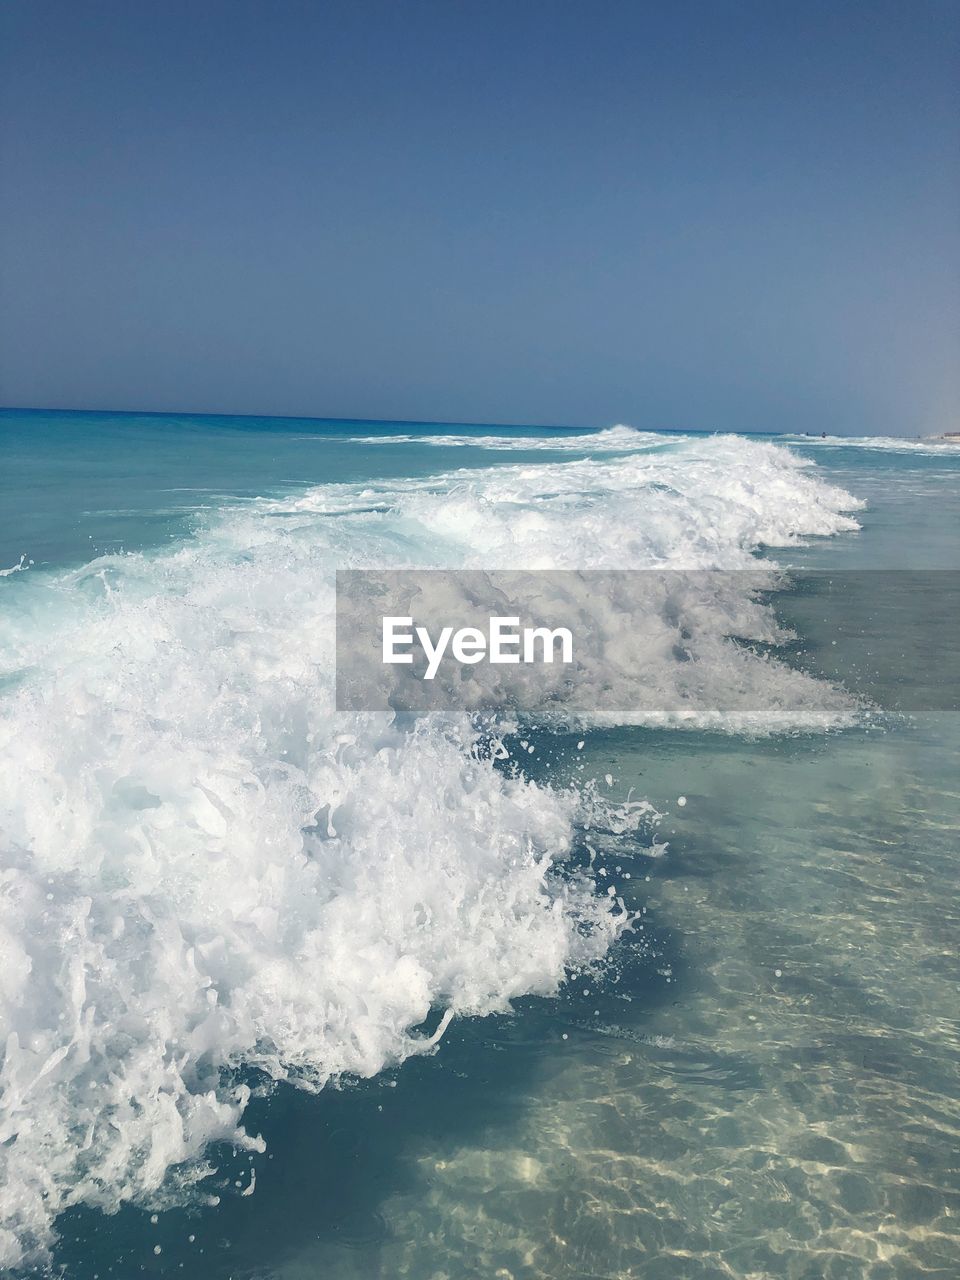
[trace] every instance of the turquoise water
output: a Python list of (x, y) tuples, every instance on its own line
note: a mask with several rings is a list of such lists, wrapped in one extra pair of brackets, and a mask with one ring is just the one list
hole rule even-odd
[[(160, 546), (193, 530), (203, 512), (228, 502), (301, 491), (308, 485), (430, 475), (447, 461), (435, 446), (404, 442), (411, 425), (286, 419), (0, 411), (0, 441), (4, 462), (0, 483), (0, 563), (14, 563), (25, 552), (38, 563), (62, 564), (84, 562), (99, 554)], [(454, 429), (466, 440), (490, 434), (490, 428), (435, 425), (418, 429), (440, 437)], [(451, 459), (458, 466), (481, 465), (489, 461), (489, 451), (466, 448)], [(567, 428), (523, 430), (537, 440), (564, 439), (575, 434)], [(352, 442), (374, 431), (382, 440), (377, 449), (366, 449)]]
[[(0, 830), (3, 834), (0, 1260), (15, 1274), (293, 1278), (446, 1277), (953, 1277), (960, 1269), (960, 1098), (956, 572), (960, 567), (960, 450), (912, 442), (808, 440), (387, 424), (7, 413), (0, 417), (0, 567), (21, 568), (0, 579)], [(772, 640), (735, 585), (721, 615), (705, 607), (685, 660), (738, 697), (708, 708), (656, 666), (656, 717), (632, 701), (613, 725), (583, 706), (572, 734), (521, 725), (503, 761), (473, 760), (469, 744), (426, 726), (416, 741), (332, 708), (331, 572), (339, 566), (746, 569), (760, 557), (799, 570), (767, 603), (796, 634)], [(853, 713), (836, 679), (870, 701), (870, 714)]]

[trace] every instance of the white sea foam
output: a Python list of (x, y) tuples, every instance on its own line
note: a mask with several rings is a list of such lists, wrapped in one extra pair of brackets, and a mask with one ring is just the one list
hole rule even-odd
[[(470, 752), (469, 732), (427, 719), (409, 734), (379, 716), (336, 713), (333, 704), (333, 569), (339, 566), (745, 568), (754, 548), (855, 529), (854, 501), (784, 449), (729, 437), (680, 442), (666, 453), (457, 472), (418, 481), (318, 487), (296, 498), (224, 509), (193, 539), (166, 553), (101, 558), (77, 572), (16, 575), (0, 633), (8, 691), (0, 702), (0, 1019), (5, 1047), (0, 1086), (0, 1266), (44, 1255), (57, 1214), (72, 1204), (170, 1203), (202, 1177), (204, 1152), (218, 1138), (259, 1146), (240, 1126), (247, 1094), (235, 1073), (248, 1068), (314, 1088), (344, 1073), (368, 1076), (431, 1045), (417, 1028), (434, 1008), (469, 1016), (507, 1007), (516, 995), (554, 992), (567, 971), (600, 959), (625, 921), (617, 905), (565, 865), (578, 819), (579, 797), (510, 778)], [(749, 698), (780, 727), (843, 722), (844, 700), (823, 687), (815, 716), (802, 721), (787, 669), (771, 662)], [(698, 652), (705, 678), (729, 678), (729, 607), (751, 610), (754, 627), (775, 627), (769, 615), (741, 598), (699, 614)]]
[(26, 555), (21, 555), (19, 562), (12, 566), (6, 568), (0, 569), (0, 577), (7, 577), (24, 570), (28, 567)]
[(863, 449), (882, 452), (949, 455), (956, 456), (960, 453), (960, 437), (930, 436), (913, 438), (870, 436), (810, 436), (791, 434), (783, 437), (787, 442), (830, 449), (841, 447)]
[(563, 434), (546, 437), (531, 435), (521, 427), (499, 434), (474, 435), (470, 434), (413, 433), (352, 437), (352, 443), (377, 445), (410, 444), (429, 445), (441, 447), (471, 447), (498, 451), (605, 452), (627, 452), (675, 443), (685, 437), (638, 430), (624, 424), (589, 432), (568, 431)]

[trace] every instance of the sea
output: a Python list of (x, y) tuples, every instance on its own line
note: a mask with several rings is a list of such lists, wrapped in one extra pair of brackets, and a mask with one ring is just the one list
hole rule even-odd
[[(953, 1280), (960, 1272), (960, 662), (960, 446), (945, 440), (715, 433), (4, 410), (0, 426), (0, 1273), (88, 1280), (158, 1276), (208, 1280), (821, 1280)], [(337, 706), (335, 576), (342, 569), (563, 572), (596, 643), (588, 683), (483, 720)], [(611, 583), (637, 603), (643, 623), (623, 628)]]

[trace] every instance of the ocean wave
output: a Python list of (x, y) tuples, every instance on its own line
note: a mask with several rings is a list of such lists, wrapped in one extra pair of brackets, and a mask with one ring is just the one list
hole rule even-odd
[(578, 432), (572, 429), (555, 436), (530, 435), (525, 428), (514, 428), (509, 433), (476, 435), (465, 434), (413, 433), (352, 437), (350, 442), (364, 445), (409, 444), (429, 445), (441, 447), (469, 447), (499, 451), (604, 452), (626, 452), (660, 446), (681, 441), (686, 437), (635, 429), (626, 425), (619, 424), (611, 427), (585, 432)]
[[(127, 1200), (158, 1206), (204, 1194), (205, 1150), (218, 1139), (260, 1148), (242, 1126), (250, 1071), (312, 1089), (341, 1076), (367, 1076), (435, 1046), (420, 1029), (432, 1010), (466, 1016), (506, 1009), (518, 995), (555, 993), (567, 973), (599, 963), (627, 921), (622, 908), (569, 861), (585, 802), (597, 828), (597, 798), (512, 777), (476, 750), (469, 722), (427, 716), (406, 732), (385, 715), (337, 712), (333, 695), (333, 577), (336, 567), (738, 569), (756, 566), (755, 549), (855, 530), (856, 501), (786, 449), (729, 436), (686, 441), (667, 452), (451, 472), (424, 480), (316, 487), (298, 496), (231, 506), (211, 516), (196, 537), (162, 553), (103, 557), (76, 571), (18, 573), (2, 589), (15, 593), (0, 630), (5, 674), (17, 681), (0, 702), (0, 1016), (5, 1048), (0, 1084), (0, 1266), (44, 1258), (59, 1213), (80, 1202), (111, 1211)], [(776, 643), (773, 615), (730, 585), (734, 599), (698, 602), (698, 662), (714, 681), (729, 679), (731, 608)], [(747, 699), (779, 730), (797, 724), (801, 709), (788, 668), (768, 661)], [(842, 695), (822, 684), (812, 727), (845, 722)], [(665, 637), (670, 619), (658, 613), (651, 624)]]
[(960, 436), (953, 437), (935, 436), (911, 438), (870, 436), (809, 436), (798, 434), (790, 434), (783, 437), (787, 442), (830, 449), (840, 447), (886, 452), (960, 456)]
[(240, 518), (274, 517), (293, 532), (300, 520), (308, 537), (316, 516), (354, 517), (349, 532), (375, 565), (500, 569), (755, 569), (757, 549), (796, 546), (805, 538), (855, 531), (860, 527), (852, 513), (864, 504), (820, 476), (809, 461), (779, 446), (729, 435), (689, 439), (667, 451), (614, 458), (462, 469), (423, 479), (320, 486), (295, 499), (266, 500)]

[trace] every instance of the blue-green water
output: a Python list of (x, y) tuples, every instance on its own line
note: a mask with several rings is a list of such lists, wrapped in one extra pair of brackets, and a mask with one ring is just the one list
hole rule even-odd
[[(199, 514), (230, 502), (300, 492), (310, 485), (427, 476), (448, 465), (481, 466), (490, 462), (490, 450), (470, 447), (469, 441), (487, 436), (496, 428), (398, 424), (261, 418), (29, 412), (0, 411), (0, 442), (3, 464), (0, 487), (0, 563), (14, 562), (25, 552), (38, 563), (83, 563), (97, 554), (157, 547), (195, 528)], [(522, 435), (543, 442), (568, 440), (578, 434), (563, 428), (523, 428)], [(441, 439), (455, 430), (465, 445), (455, 450), (429, 444), (432, 435)], [(375, 432), (380, 440), (375, 449), (354, 442)], [(408, 442), (411, 429), (424, 434), (415, 442)]]
[[(939, 445), (386, 424), (8, 413), (0, 416), (0, 568), (23, 567), (0, 579), (1, 1087), (0, 1260), (16, 1273), (305, 1278), (434, 1277), (953, 1277), (960, 1269), (960, 1103), (956, 571), (960, 566), (960, 451)], [(736, 683), (756, 715), (709, 722), (663, 684), (664, 728), (625, 705), (624, 723), (554, 735), (530, 726), (508, 741), (508, 762), (472, 761), (467, 744), (425, 731), (416, 742), (332, 708), (331, 575), (338, 566), (744, 569), (760, 557), (822, 574), (785, 584), (772, 605), (798, 635), (771, 646), (770, 669), (737, 658), (721, 641), (730, 617), (706, 615), (698, 661), (716, 686)], [(851, 718), (827, 686), (790, 683), (795, 666), (846, 682), (875, 701), (875, 715)], [(426, 1044), (445, 1009), (455, 1014), (437, 1045)], [(510, 778), (514, 760), (537, 787)]]

